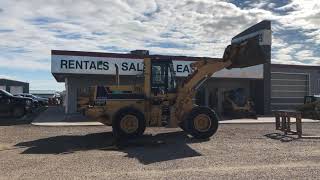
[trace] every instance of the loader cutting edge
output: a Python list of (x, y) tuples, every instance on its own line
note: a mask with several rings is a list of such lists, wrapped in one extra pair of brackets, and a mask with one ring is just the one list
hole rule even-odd
[(271, 56), (271, 43), (272, 39), (271, 32), (271, 21), (264, 20), (257, 24), (249, 28), (232, 38), (231, 43), (226, 49), (224, 53), (224, 59), (229, 58), (233, 64), (227, 67), (228, 69), (237, 68), (241, 68), (253, 66), (270, 62)]

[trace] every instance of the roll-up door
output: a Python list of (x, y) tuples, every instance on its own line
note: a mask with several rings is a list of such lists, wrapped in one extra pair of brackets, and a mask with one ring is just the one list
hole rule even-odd
[(310, 91), (309, 84), (309, 74), (295, 73), (276, 72), (272, 72), (271, 75), (271, 108), (272, 110), (287, 109), (294, 109), (298, 106), (303, 104), (304, 102), (304, 96), (309, 95), (309, 89)]

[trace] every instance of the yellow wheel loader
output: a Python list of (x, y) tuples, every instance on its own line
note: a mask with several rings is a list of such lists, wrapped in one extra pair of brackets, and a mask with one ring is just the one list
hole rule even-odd
[[(196, 138), (202, 139), (210, 137), (217, 132), (219, 121), (218, 116), (213, 110), (208, 107), (198, 106), (194, 104), (193, 99), (199, 87), (216, 72), (223, 69), (242, 68), (266, 63), (270, 61), (271, 41), (271, 21), (262, 21), (239, 34), (232, 39), (231, 44), (226, 48), (222, 58), (201, 58), (191, 65), (193, 72), (185, 79), (181, 85), (177, 86), (175, 73), (171, 59), (145, 55), (144, 62), (143, 83), (132, 85), (97, 86), (92, 88), (92, 94), (90, 97), (90, 104), (83, 109), (85, 115), (89, 116), (107, 125), (112, 126), (114, 136), (123, 138), (139, 136), (143, 134), (146, 127), (158, 127), (162, 126), (175, 128), (179, 127)], [(119, 83), (119, 75), (117, 69), (117, 80)]]

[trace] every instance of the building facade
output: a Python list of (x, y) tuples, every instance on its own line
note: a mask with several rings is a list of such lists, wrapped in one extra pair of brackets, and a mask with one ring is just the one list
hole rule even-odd
[[(202, 86), (198, 91), (196, 98), (197, 104), (208, 106), (214, 109), (219, 113), (223, 112), (222, 102), (224, 101), (224, 92), (234, 89), (240, 88), (244, 89), (246, 95), (254, 101), (256, 112), (261, 115), (270, 114), (273, 110), (288, 109), (294, 109), (298, 106), (304, 103), (304, 96), (309, 95), (320, 94), (320, 66), (314, 66), (291, 65), (271, 64), (269, 63), (264, 64), (247, 68), (227, 70), (225, 69), (216, 73), (207, 81)], [(189, 64), (203, 57), (168, 56), (158, 55), (146, 55), (110, 53), (87, 52), (71, 51), (60, 51), (52, 50), (52, 57), (51, 70), (53, 75), (58, 82), (64, 82), (66, 87), (65, 104), (65, 109), (67, 113), (75, 113), (77, 109), (76, 104), (78, 96), (90, 86), (101, 85), (114, 85), (116, 81), (115, 73), (116, 75), (115, 65), (119, 66), (120, 84), (124, 85), (133, 84), (139, 81), (139, 76), (143, 71), (143, 58), (147, 57), (155, 59), (161, 57), (160, 59), (167, 58), (173, 60), (173, 62), (178, 82), (182, 82), (186, 76), (192, 72)]]
[[(119, 66), (120, 84), (124, 85), (133, 84), (140, 80), (139, 75), (143, 73), (143, 59), (147, 57), (153, 59), (172, 59), (178, 82), (182, 82), (192, 71), (190, 64), (204, 57), (168, 56), (131, 53), (127, 54), (113, 53), (84, 52), (74, 51), (62, 51), (52, 50), (51, 70), (53, 75), (58, 82), (64, 82), (66, 87), (65, 106), (66, 113), (75, 113), (77, 109), (77, 98), (83, 92), (88, 91), (87, 87), (98, 85), (114, 85), (116, 82), (115, 78), (116, 70), (115, 66)], [(224, 99), (224, 92), (233, 89), (242, 88), (248, 97), (252, 98), (256, 105), (256, 109), (259, 114), (264, 114), (270, 111), (270, 90), (264, 88), (270, 86), (270, 65), (268, 63), (264, 65), (259, 65), (241, 69), (237, 68), (229, 70), (225, 69), (214, 74), (199, 90), (196, 97), (196, 103), (209, 106), (221, 114), (222, 110), (222, 103)]]
[(294, 109), (298, 106), (304, 103), (304, 96), (309, 95), (313, 95), (320, 94), (320, 66), (312, 66), (290, 65), (276, 64), (272, 64), (271, 67), (271, 110), (288, 109)]
[(29, 83), (20, 81), (13, 80), (7, 79), (0, 79), (0, 89), (5, 90), (8, 92), (10, 92), (12, 94), (29, 93)]

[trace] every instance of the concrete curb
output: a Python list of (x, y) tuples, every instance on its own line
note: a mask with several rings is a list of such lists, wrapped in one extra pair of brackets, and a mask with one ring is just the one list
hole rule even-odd
[[(37, 122), (33, 122), (32, 125), (37, 126), (77, 126), (100, 126), (105, 125), (99, 122), (41, 122), (43, 123)], [(251, 120), (245, 119), (247, 120), (230, 120), (220, 121), (219, 124), (270, 124), (275, 123), (275, 120)], [(302, 122), (305, 123), (320, 123), (320, 121), (319, 120), (303, 119)], [(292, 122), (295, 122), (295, 120), (292, 120)]]
[(31, 123), (32, 125), (37, 126), (100, 126), (105, 125), (99, 122), (44, 122), (40, 123), (38, 122), (35, 122)]

